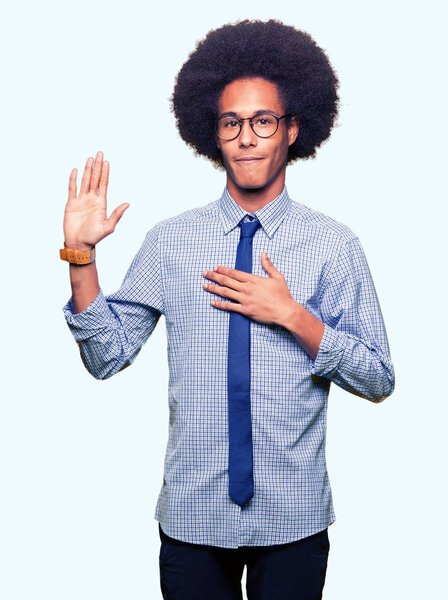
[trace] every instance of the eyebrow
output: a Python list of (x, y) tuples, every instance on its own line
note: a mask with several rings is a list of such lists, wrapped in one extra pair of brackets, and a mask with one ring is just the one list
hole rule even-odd
[[(276, 111), (275, 111), (271, 109), (260, 109), (255, 112), (252, 116), (256, 116), (260, 114), (269, 113), (276, 114)], [(237, 113), (231, 111), (227, 111), (220, 114), (219, 118), (226, 116), (229, 116), (238, 117)]]

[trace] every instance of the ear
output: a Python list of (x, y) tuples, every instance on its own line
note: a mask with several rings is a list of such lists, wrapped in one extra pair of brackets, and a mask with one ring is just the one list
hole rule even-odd
[(219, 150), (221, 150), (220, 139), (215, 132), (215, 140), (216, 146), (217, 146)]
[(289, 145), (292, 145), (296, 140), (298, 136), (299, 130), (299, 122), (297, 116), (292, 116), (290, 120), (290, 123), (288, 127), (288, 133)]

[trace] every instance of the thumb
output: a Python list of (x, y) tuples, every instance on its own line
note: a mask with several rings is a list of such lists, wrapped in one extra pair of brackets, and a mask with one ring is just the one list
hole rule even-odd
[(129, 203), (126, 203), (122, 204), (113, 211), (110, 216), (108, 220), (110, 227), (112, 227), (112, 231), (114, 230), (116, 225), (122, 216), (125, 211), (129, 206)]
[(279, 273), (275, 268), (265, 252), (262, 252), (261, 257), (261, 262), (264, 269), (268, 274), (270, 277), (274, 277), (274, 278), (278, 277)]

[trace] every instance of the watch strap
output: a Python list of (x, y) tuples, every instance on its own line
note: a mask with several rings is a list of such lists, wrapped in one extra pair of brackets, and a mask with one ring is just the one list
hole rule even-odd
[(60, 250), (60, 258), (73, 264), (83, 265), (92, 263), (96, 257), (96, 253), (95, 246), (90, 250), (85, 251), (70, 249), (66, 247), (64, 242), (64, 248)]

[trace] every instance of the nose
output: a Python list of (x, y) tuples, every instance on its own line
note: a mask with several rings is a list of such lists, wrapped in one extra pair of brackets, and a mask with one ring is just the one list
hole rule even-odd
[(243, 120), (241, 131), (239, 136), (239, 140), (240, 146), (245, 146), (256, 145), (257, 136), (253, 131), (250, 125), (249, 120)]

